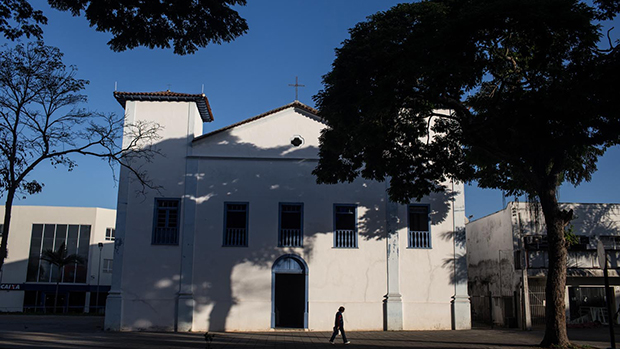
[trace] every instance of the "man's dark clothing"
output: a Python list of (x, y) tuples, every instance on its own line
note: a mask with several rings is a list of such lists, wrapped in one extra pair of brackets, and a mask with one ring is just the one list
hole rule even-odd
[(340, 331), (341, 334), (343, 339), (343, 342), (346, 343), (347, 341), (346, 335), (344, 329), (343, 317), (341, 312), (340, 311), (336, 313), (335, 320), (335, 325), (333, 329), (333, 333), (330, 342), (333, 342), (339, 331)]

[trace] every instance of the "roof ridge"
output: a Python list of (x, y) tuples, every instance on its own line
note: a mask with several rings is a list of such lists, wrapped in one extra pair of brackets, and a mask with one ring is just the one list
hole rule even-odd
[(174, 92), (168, 91), (146, 92), (128, 92), (114, 91), (114, 97), (124, 109), (126, 101), (172, 101), (195, 102), (202, 119), (205, 122), (213, 121), (213, 116), (208, 99), (204, 93), (198, 94), (193, 94)]
[(215, 134), (220, 133), (238, 126), (252, 122), (265, 117), (276, 113), (289, 108), (296, 108), (300, 109), (320, 118), (316, 109), (311, 107), (304, 104), (296, 100), (291, 103), (268, 111), (260, 114), (238, 122), (210, 132), (197, 137), (192, 141), (197, 141)]

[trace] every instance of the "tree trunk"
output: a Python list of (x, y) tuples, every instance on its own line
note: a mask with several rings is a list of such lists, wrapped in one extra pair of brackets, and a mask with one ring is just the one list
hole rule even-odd
[(0, 245), (0, 271), (4, 270), (3, 269), (4, 262), (8, 255), (8, 251), (7, 249), (9, 232), (11, 217), (12, 207), (15, 194), (15, 189), (10, 187), (7, 192), (7, 196), (5, 206), (5, 214), (4, 218), (3, 225), (2, 237)]
[(553, 345), (564, 347), (570, 344), (567, 334), (566, 327), (565, 298), (565, 290), (567, 270), (567, 247), (564, 232), (565, 226), (569, 223), (572, 218), (572, 211), (568, 212), (560, 210), (556, 195), (557, 186), (554, 184), (558, 182), (554, 180), (548, 182), (545, 188), (542, 188), (539, 193), (539, 198), (546, 224), (548, 243), (548, 271), (546, 283), (546, 296), (545, 319), (546, 326), (544, 337), (540, 345), (546, 347)]

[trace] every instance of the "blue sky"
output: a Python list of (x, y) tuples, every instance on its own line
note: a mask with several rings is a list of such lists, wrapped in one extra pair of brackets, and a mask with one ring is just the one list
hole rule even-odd
[[(215, 119), (213, 123), (205, 124), (204, 132), (222, 127), (292, 102), (295, 98), (295, 90), (287, 84), (294, 84), (296, 75), (305, 87), (299, 88), (299, 101), (314, 107), (312, 98), (321, 88), (321, 77), (330, 70), (336, 48), (348, 37), (348, 29), (375, 12), (385, 10), (402, 1), (383, 0), (249, 0), (247, 6), (238, 8), (240, 13), (247, 20), (250, 28), (247, 34), (230, 43), (210, 46), (200, 50), (194, 55), (178, 56), (167, 50), (140, 48), (120, 53), (112, 52), (105, 43), (111, 38), (109, 34), (96, 32), (84, 19), (48, 8), (43, 1), (31, 1), (36, 6), (41, 6), (50, 21), (44, 28), (44, 39), (46, 44), (59, 47), (65, 55), (64, 63), (78, 66), (78, 77), (91, 81), (85, 93), (89, 96), (88, 109), (122, 114), (123, 110), (112, 96), (116, 84), (118, 91), (147, 92), (167, 90), (186, 93), (205, 93), (209, 99)], [(112, 171), (102, 160), (82, 157), (76, 170), (68, 172), (63, 168), (55, 169), (47, 165), (40, 167), (32, 177), (45, 184), (43, 192), (17, 201), (17, 205), (82, 206), (116, 208), (117, 190)], [(616, 176), (620, 168), (620, 149), (614, 147), (599, 161), (599, 169), (592, 181), (575, 188), (567, 184), (561, 188), (560, 200), (568, 202), (620, 202), (620, 187)], [(469, 184), (466, 188), (466, 214), (478, 218), (502, 209), (502, 194), (494, 190), (483, 190)], [(620, 21), (616, 20), (615, 38), (620, 36)]]

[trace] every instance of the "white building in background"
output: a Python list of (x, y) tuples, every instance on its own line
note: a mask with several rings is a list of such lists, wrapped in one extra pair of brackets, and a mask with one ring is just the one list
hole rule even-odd
[(360, 179), (349, 184), (319, 185), (311, 173), (317, 163), (320, 131), (326, 127), (315, 110), (297, 101), (227, 127), (203, 134), (202, 125), (213, 118), (205, 95), (180, 94), (167, 91), (152, 93), (115, 92), (115, 97), (125, 109), (127, 122), (152, 121), (163, 126), (162, 138), (157, 145), (164, 156), (144, 165), (160, 191), (136, 197), (138, 185), (123, 168), (120, 176), (114, 274), (106, 311), (106, 330), (176, 330), (180, 331), (265, 330), (276, 328), (297, 328), (313, 330), (331, 330), (335, 311), (342, 305), (346, 307), (345, 319), (348, 330), (470, 329), (470, 312), (464, 256), (464, 239), (454, 239), (465, 228), (463, 185), (449, 183), (454, 195), (436, 195), (403, 206), (389, 201), (386, 195), (386, 184)]
[[(110, 287), (113, 264), (113, 252), (116, 214), (115, 210), (99, 208), (36, 206), (13, 206), (8, 244), (8, 257), (5, 262), (0, 275), (0, 312), (54, 312), (54, 303), (57, 280), (59, 282), (56, 313), (77, 312), (103, 312), (107, 293)], [(61, 270), (40, 259), (42, 251), (51, 249), (55, 251), (64, 243), (69, 254), (77, 254), (86, 260), (83, 265), (68, 266)], [(4, 206), (0, 213), (0, 222), (4, 221)]]
[[(537, 324), (544, 324), (545, 310), (545, 290), (548, 260), (546, 229), (542, 212), (536, 213), (527, 203), (511, 202), (503, 210), (468, 223), (466, 227), (469, 287), (474, 320), (503, 326), (528, 328)], [(598, 262), (597, 249), (598, 241), (603, 241), (609, 261), (609, 279), (615, 294), (613, 309), (617, 309), (620, 304), (620, 204), (591, 204), (565, 203), (560, 206), (575, 213), (568, 230), (577, 237), (574, 245), (569, 246), (565, 304), (567, 321), (574, 324), (592, 322), (608, 323), (608, 316), (605, 307), (605, 297), (603, 271)]]

